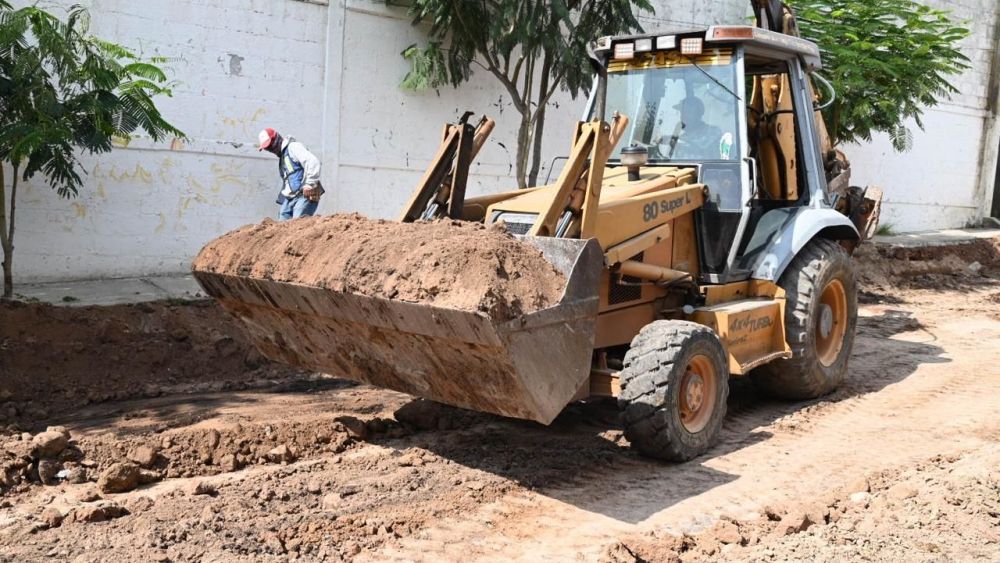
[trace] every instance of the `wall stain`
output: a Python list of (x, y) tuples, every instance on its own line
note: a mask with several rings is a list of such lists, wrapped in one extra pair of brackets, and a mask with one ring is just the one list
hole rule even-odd
[(242, 63), (246, 58), (236, 54), (228, 53), (229, 61), (229, 76), (242, 76)]
[(70, 207), (73, 207), (75, 211), (75, 218), (86, 218), (87, 211), (87, 207), (79, 202), (72, 202)]

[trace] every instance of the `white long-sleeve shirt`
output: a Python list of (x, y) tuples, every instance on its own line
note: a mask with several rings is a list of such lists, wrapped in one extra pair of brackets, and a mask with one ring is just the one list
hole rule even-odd
[[(297, 141), (292, 137), (285, 137), (282, 147), (282, 152), (287, 149), (289, 156), (294, 160), (300, 163), (303, 168), (303, 186), (310, 185), (314, 186), (320, 181), (321, 167), (321, 163), (319, 159), (305, 147), (305, 145)], [(286, 179), (281, 193), (286, 197), (290, 197), (293, 193)]]

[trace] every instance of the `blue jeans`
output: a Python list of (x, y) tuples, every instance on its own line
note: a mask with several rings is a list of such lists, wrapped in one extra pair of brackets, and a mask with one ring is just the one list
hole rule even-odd
[(281, 221), (307, 216), (313, 216), (317, 209), (319, 203), (308, 200), (305, 196), (300, 196), (293, 199), (286, 199), (280, 208), (279, 219)]

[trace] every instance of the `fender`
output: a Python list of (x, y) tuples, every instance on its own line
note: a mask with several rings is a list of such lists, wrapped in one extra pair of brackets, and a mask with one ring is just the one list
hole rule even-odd
[(752, 272), (752, 278), (776, 282), (800, 250), (811, 240), (818, 237), (834, 240), (860, 240), (860, 236), (855, 226), (847, 217), (831, 208), (792, 207), (772, 210), (764, 214), (760, 219), (741, 259), (741, 265)]

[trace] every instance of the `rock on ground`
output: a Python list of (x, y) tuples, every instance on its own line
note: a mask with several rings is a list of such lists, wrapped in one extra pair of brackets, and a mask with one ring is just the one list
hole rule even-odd
[(134, 489), (140, 484), (141, 468), (137, 465), (130, 462), (121, 462), (113, 464), (101, 473), (97, 483), (100, 490), (105, 493), (120, 493), (129, 491)]

